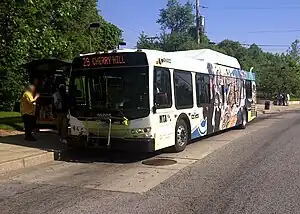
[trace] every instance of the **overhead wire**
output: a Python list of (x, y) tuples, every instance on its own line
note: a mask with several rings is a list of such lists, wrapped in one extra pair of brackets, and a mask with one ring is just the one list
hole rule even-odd
[(245, 43), (241, 43), (241, 45), (248, 46), (256, 45), (260, 47), (288, 47), (291, 45), (276, 44), (258, 44), (252, 43), (254, 44)]
[(290, 10), (300, 9), (300, 6), (298, 5), (294, 6), (287, 6), (271, 7), (212, 7), (202, 6), (200, 7), (204, 9), (219, 10), (281, 10), (285, 9)]
[(247, 32), (251, 34), (264, 33), (287, 33), (300, 32), (300, 29), (289, 29), (285, 30), (261, 30), (253, 31)]

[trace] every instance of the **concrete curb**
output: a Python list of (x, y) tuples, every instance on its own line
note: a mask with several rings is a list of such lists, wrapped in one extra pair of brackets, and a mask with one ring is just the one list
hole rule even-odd
[(52, 152), (41, 151), (41, 153), (29, 156), (0, 163), (0, 174), (2, 174), (17, 170), (26, 168), (49, 162), (54, 161), (54, 153)]
[(271, 114), (282, 113), (287, 112), (300, 110), (300, 106), (299, 108), (284, 109), (268, 110), (258, 110), (258, 113), (261, 114)]

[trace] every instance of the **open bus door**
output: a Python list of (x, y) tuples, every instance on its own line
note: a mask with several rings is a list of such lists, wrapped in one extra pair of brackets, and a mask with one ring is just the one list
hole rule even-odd
[(51, 59), (42, 59), (34, 60), (26, 64), (25, 65), (25, 69), (26, 68), (30, 78), (30, 82), (36, 85), (37, 89), (37, 93), (39, 93), (40, 97), (37, 103), (37, 108), (36, 112), (37, 120), (37, 124), (38, 128), (45, 127), (55, 127), (55, 117), (53, 113), (53, 98), (52, 94), (56, 92), (56, 88), (61, 84), (66, 84), (67, 80), (69, 77), (71, 66), (71, 62), (53, 58)]

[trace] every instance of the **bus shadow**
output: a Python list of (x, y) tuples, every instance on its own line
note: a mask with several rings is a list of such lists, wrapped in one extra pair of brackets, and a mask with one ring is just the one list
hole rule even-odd
[(147, 153), (133, 152), (113, 150), (111, 150), (95, 148), (85, 148), (83, 149), (72, 149), (65, 151), (60, 154), (56, 155), (57, 157), (56, 159), (60, 161), (70, 162), (77, 163), (97, 163), (95, 162), (104, 163), (112, 163), (123, 164), (134, 163), (142, 161), (156, 156), (162, 152)]
[(105, 163), (132, 163), (141, 161), (155, 156), (159, 153), (136, 153), (124, 151), (119, 151), (100, 149), (93, 148), (73, 149), (68, 148), (65, 144), (62, 144), (59, 140), (59, 136), (52, 132), (40, 132), (36, 134), (37, 141), (33, 142), (29, 142), (24, 140), (24, 134), (19, 134), (7, 136), (0, 136), (0, 156), (3, 150), (5, 155), (8, 149), (12, 150), (12, 154), (16, 150), (17, 153), (23, 146), (27, 152), (26, 148), (30, 148), (54, 153), (54, 160), (59, 161), (71, 162), (86, 163), (100, 162)]

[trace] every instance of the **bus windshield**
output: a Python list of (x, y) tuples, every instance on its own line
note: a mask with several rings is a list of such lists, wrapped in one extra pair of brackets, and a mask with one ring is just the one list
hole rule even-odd
[(135, 119), (148, 116), (150, 112), (149, 103), (149, 82), (148, 67), (117, 67), (115, 68), (91, 69), (77, 70), (73, 71), (71, 79), (71, 94), (74, 101), (73, 106), (76, 117), (92, 117), (101, 114), (108, 113), (114, 116), (124, 116), (128, 119)]

